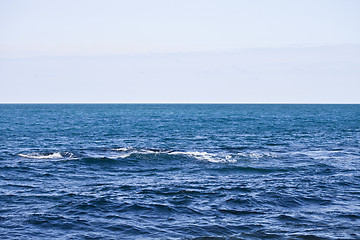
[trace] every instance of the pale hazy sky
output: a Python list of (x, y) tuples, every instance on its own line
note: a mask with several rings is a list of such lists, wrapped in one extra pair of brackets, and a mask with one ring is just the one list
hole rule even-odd
[(360, 30), (360, 0), (247, 0), (133, 0), (129, 1), (113, 0), (41, 0), (0, 0), (0, 102), (342, 102), (360, 102), (360, 95), (353, 90), (360, 89)]

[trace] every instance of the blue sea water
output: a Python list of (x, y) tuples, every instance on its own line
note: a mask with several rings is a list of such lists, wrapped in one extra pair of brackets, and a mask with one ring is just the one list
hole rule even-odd
[(0, 110), (0, 239), (360, 239), (360, 105), (286, 105), (202, 104), (1, 104)]

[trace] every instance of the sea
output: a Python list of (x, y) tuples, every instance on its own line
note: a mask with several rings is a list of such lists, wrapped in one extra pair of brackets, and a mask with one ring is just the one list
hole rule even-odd
[(300, 104), (0, 104), (0, 239), (186, 239), (191, 240), (246, 239), (360, 239), (360, 105)]

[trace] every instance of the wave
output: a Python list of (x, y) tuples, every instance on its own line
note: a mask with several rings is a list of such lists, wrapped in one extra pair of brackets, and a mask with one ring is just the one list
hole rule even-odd
[(159, 154), (174, 155), (178, 155), (187, 157), (194, 158), (201, 161), (206, 161), (216, 163), (236, 163), (240, 159), (248, 159), (257, 160), (263, 158), (274, 158), (279, 156), (272, 153), (245, 152), (239, 153), (213, 153), (202, 151), (179, 151), (175, 150), (153, 149), (150, 148), (146, 149), (127, 147), (123, 147), (119, 148), (115, 148), (110, 150), (115, 151), (122, 153), (113, 158), (126, 158), (132, 155), (143, 154)]
[(166, 150), (160, 149), (139, 149), (128, 147), (130, 148), (116, 148), (111, 150), (122, 152), (123, 153), (117, 157), (120, 158), (126, 158), (132, 155), (141, 154), (157, 154), (176, 155), (180, 155), (193, 158), (200, 160), (219, 163), (217, 162), (235, 162), (237, 161), (231, 157), (233, 156), (229, 155), (217, 154), (213, 153), (194, 151), (189, 152), (185, 151)]
[(69, 152), (62, 152), (64, 153), (58, 152), (54, 152), (40, 153), (36, 152), (34, 153), (28, 153), (26, 154), (22, 153), (18, 154), (19, 156), (24, 158), (39, 159), (56, 159), (65, 158), (69, 158), (73, 157), (73, 154)]
[[(146, 148), (120, 147), (119, 148), (105, 149), (91, 149), (79, 152), (76, 155), (81, 158), (100, 159), (110, 159), (114, 160), (119, 159), (124, 159), (132, 157), (138, 157), (142, 158), (141, 155), (157, 155), (165, 157), (168, 156), (177, 156), (185, 158), (190, 158), (202, 161), (214, 163), (235, 163), (239, 160), (247, 160), (258, 160), (262, 158), (272, 158), (276, 157), (273, 153), (242, 152), (244, 153), (230, 153), (222, 152), (214, 153), (203, 151), (190, 151), (170, 150), (164, 149)], [(74, 154), (70, 152), (61, 152), (58, 151), (54, 152), (43, 152), (21, 153), (17, 155), (24, 158), (39, 159), (66, 159), (73, 158)]]
[(140, 148), (126, 147), (123, 147), (119, 148), (115, 148), (110, 150), (121, 152), (135, 153), (144, 154), (161, 153), (170, 153), (175, 151), (173, 150), (155, 149), (151, 148), (143, 148), (145, 149)]
[(192, 152), (187, 152), (176, 151), (168, 153), (171, 155), (180, 155), (189, 156), (194, 158), (198, 160), (206, 161), (216, 163), (227, 163), (225, 162), (233, 163), (237, 162), (237, 160), (233, 158), (233, 156), (226, 154), (219, 154), (204, 152), (196, 152), (198, 151)]

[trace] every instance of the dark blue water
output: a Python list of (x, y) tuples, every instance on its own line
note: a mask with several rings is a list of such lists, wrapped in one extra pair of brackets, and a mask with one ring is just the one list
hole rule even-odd
[(135, 105), (131, 104), (95, 105), (0, 105), (0, 239), (360, 239), (360, 105)]

